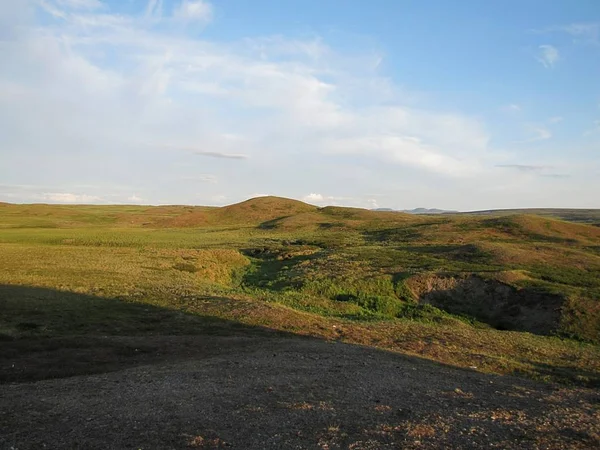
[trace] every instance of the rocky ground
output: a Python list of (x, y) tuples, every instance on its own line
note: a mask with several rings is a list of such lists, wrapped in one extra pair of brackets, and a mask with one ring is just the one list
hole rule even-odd
[[(438, 364), (428, 361), (364, 347), (297, 337), (169, 337), (163, 355), (139, 359), (136, 366), (112, 367), (110, 372), (22, 383), (6, 382), (0, 385), (0, 449), (169, 449), (192, 448), (283, 449), (476, 448), (600, 448), (600, 394), (597, 390), (542, 384), (519, 378), (488, 375)], [(170, 357), (185, 346), (185, 356)]]

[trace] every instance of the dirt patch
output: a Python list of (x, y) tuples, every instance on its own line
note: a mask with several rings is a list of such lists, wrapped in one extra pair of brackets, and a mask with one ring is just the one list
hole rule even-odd
[(24, 383), (0, 385), (0, 449), (76, 448), (97, 449), (174, 449), (197, 448), (268, 449), (498, 448), (528, 449), (533, 448), (598, 448), (600, 441), (599, 392), (588, 389), (568, 389), (507, 376), (494, 376), (453, 368), (416, 358), (358, 346), (297, 338), (239, 338), (198, 336), (188, 338), (207, 350), (177, 361), (161, 361), (116, 372)]
[(479, 321), (487, 323), (498, 329), (532, 332), (538, 334), (547, 335), (555, 333), (558, 329), (561, 317), (561, 310), (567, 299), (559, 295), (526, 289), (519, 289), (496, 280), (484, 279), (474, 275), (458, 276), (420, 275), (407, 280), (406, 284), (420, 302), (430, 304), (451, 313), (471, 316)]

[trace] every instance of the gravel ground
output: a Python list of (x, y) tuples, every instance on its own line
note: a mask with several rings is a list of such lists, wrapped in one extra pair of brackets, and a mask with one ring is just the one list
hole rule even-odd
[(186, 448), (297, 449), (463, 448), (600, 448), (600, 392), (538, 383), (518, 378), (494, 376), (454, 368), (415, 358), (358, 346), (300, 338), (262, 337), (197, 337), (205, 350), (178, 360), (165, 360), (107, 373), (25, 383), (0, 384), (0, 449), (175, 449)]

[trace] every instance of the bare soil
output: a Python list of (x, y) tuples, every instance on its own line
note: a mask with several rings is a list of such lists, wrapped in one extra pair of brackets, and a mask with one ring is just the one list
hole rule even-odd
[[(366, 347), (299, 337), (273, 336), (221, 336), (117, 338), (98, 340), (96, 352), (88, 346), (74, 347), (68, 358), (80, 357), (79, 375), (67, 377), (59, 370), (40, 371), (46, 361), (60, 361), (55, 351), (65, 352), (65, 344), (40, 349), (34, 361), (15, 356), (16, 366), (2, 369), (4, 383), (0, 385), (0, 449), (172, 449), (197, 448), (275, 449), (483, 448), (549, 449), (572, 448), (600, 448), (600, 391), (546, 384), (508, 376), (494, 376)], [(27, 370), (27, 364), (37, 365), (36, 370)], [(20, 374), (10, 377), (10, 369)]]

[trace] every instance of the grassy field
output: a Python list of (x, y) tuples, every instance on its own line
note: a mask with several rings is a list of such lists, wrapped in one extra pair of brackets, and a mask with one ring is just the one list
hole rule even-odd
[(533, 208), (529, 209), (513, 209), (497, 210), (477, 211), (468, 213), (474, 215), (492, 215), (494, 216), (505, 215), (526, 214), (552, 218), (563, 220), (600, 226), (600, 209), (571, 209), (549, 208)]
[[(98, 345), (100, 336), (151, 336), (279, 332), (314, 336), (379, 347), (486, 372), (522, 375), (538, 379), (588, 385), (600, 384), (600, 227), (578, 222), (593, 222), (598, 212), (563, 214), (562, 221), (545, 215), (500, 214), (416, 216), (400, 213), (333, 207), (319, 208), (295, 201), (270, 196), (222, 208), (196, 207), (0, 205), (0, 380), (34, 379), (89, 370), (87, 366), (56, 371), (47, 352), (67, 348), (78, 350)], [(130, 348), (111, 349), (121, 358), (128, 356)], [(68, 357), (60, 366), (70, 365)]]

